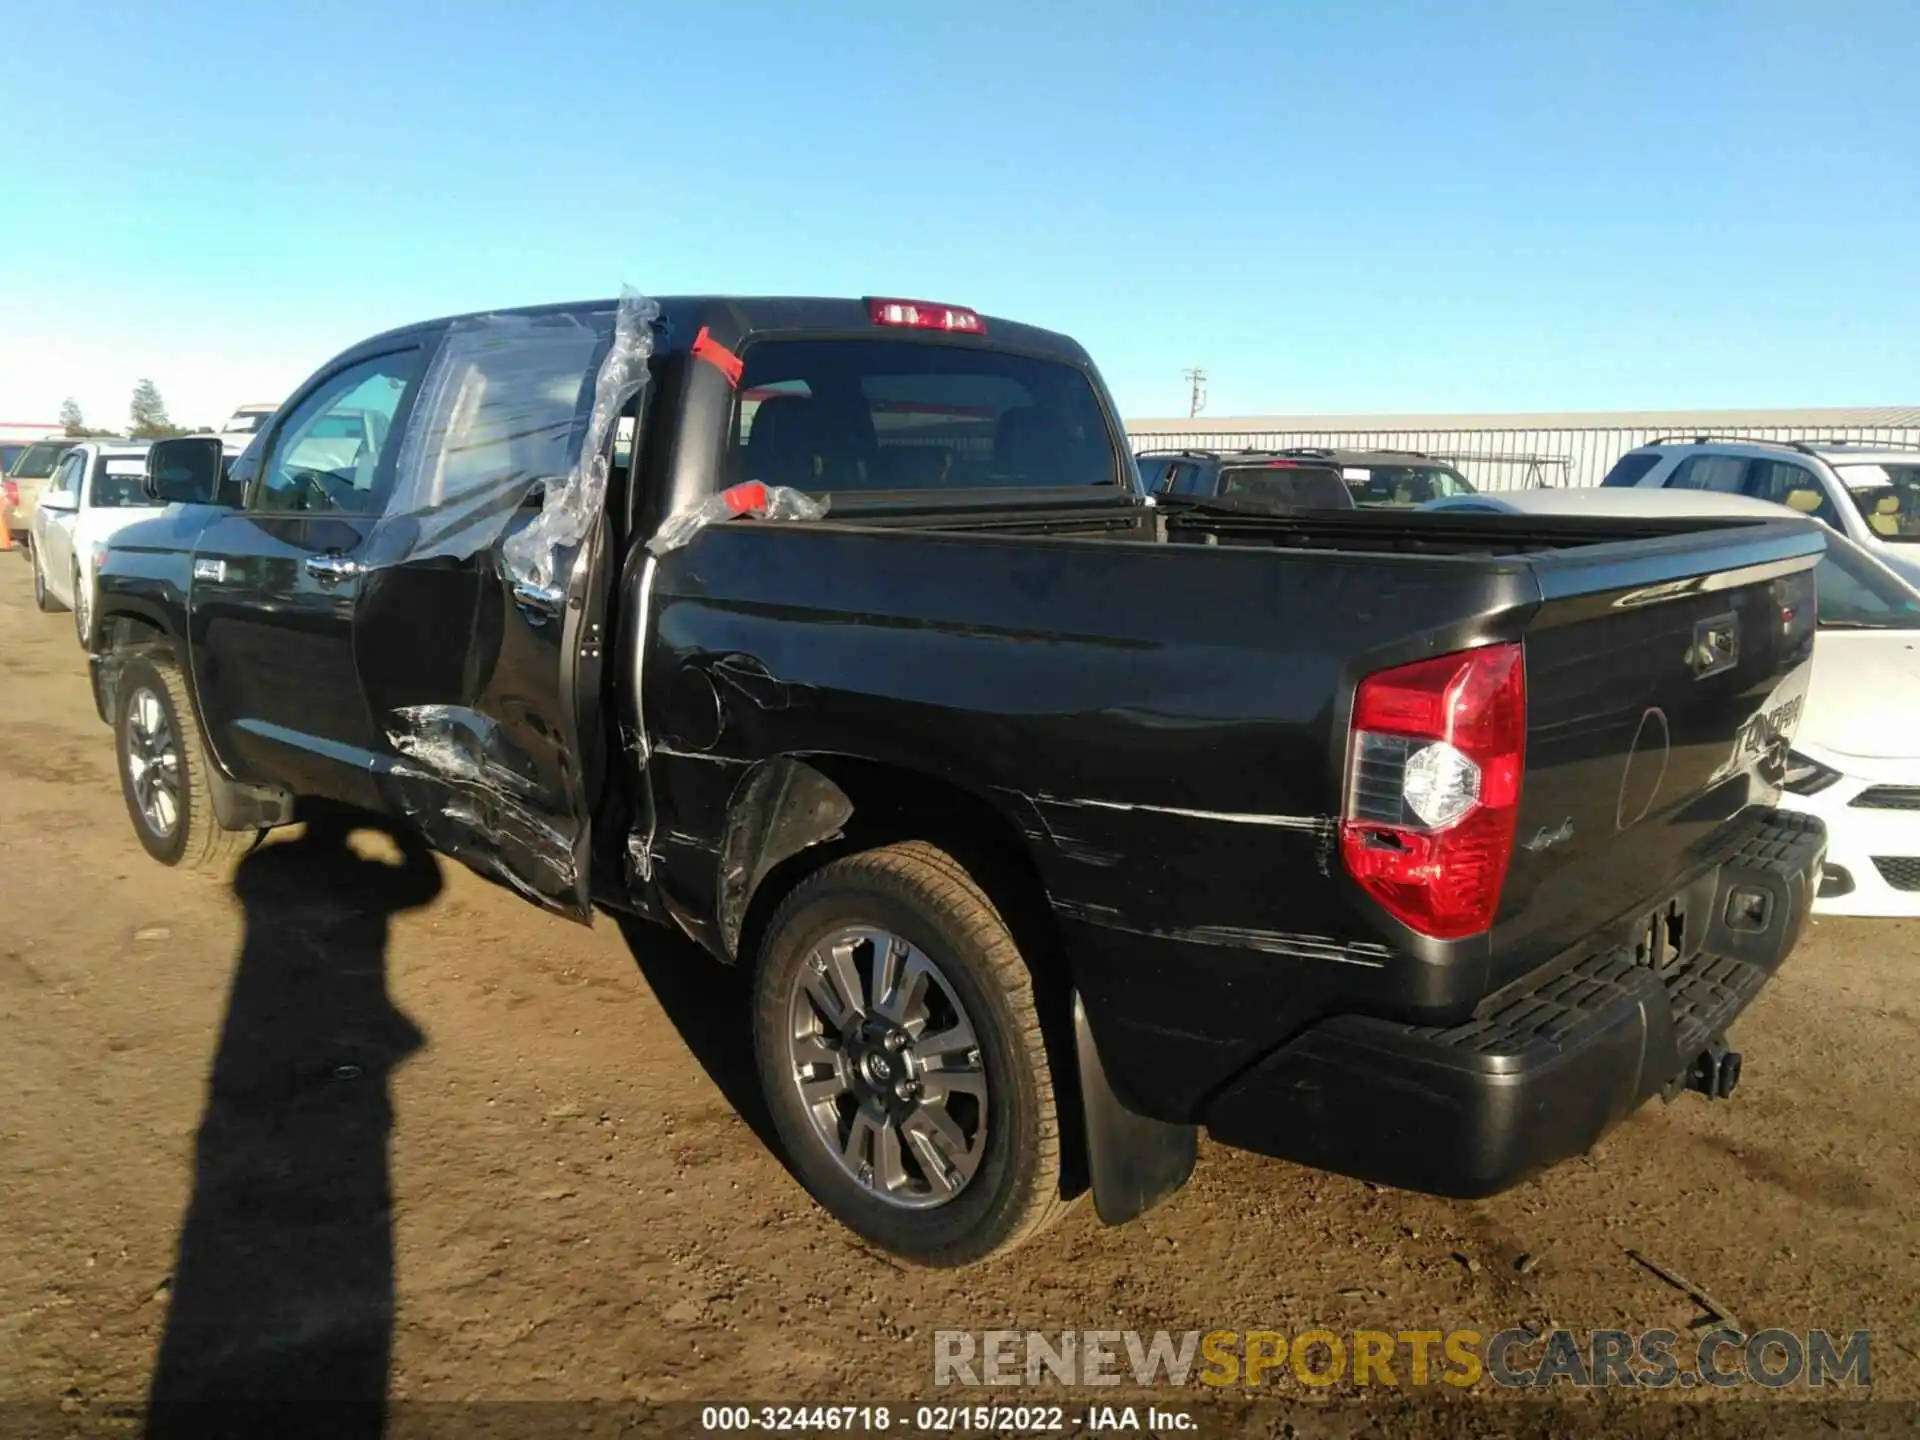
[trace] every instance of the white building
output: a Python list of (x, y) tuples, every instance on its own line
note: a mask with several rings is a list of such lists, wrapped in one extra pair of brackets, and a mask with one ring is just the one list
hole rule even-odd
[(1482, 490), (1597, 484), (1620, 454), (1653, 440), (1708, 435), (1771, 439), (1898, 441), (1920, 445), (1920, 406), (1773, 410), (1635, 411), (1540, 414), (1280, 416), (1127, 421), (1134, 449), (1229, 449), (1315, 446), (1417, 450), (1450, 461)]

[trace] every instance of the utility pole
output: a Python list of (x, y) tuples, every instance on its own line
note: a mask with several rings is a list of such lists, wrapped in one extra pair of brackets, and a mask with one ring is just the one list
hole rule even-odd
[(1206, 402), (1206, 388), (1207, 376), (1204, 370), (1197, 368), (1190, 368), (1182, 373), (1190, 388), (1190, 401), (1189, 418), (1195, 418), (1204, 409)]

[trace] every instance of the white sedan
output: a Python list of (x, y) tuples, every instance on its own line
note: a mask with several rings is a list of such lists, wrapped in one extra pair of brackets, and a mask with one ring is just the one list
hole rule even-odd
[(97, 554), (113, 534), (131, 524), (158, 514), (163, 509), (146, 494), (143, 482), (147, 442), (88, 441), (69, 450), (42, 489), (31, 520), (31, 555), (36, 603), (42, 611), (72, 609), (82, 647), (89, 641)]
[[(1828, 531), (1826, 557), (1816, 569), (1818, 621), (1813, 680), (1794, 746), (1782, 805), (1821, 817), (1829, 829), (1829, 851), (1815, 908), (1819, 913), (1895, 917), (1920, 917), (1920, 591), (1844, 535)], [(1528, 515), (1783, 516), (1784, 507), (1744, 496), (1690, 490), (1578, 488), (1482, 494), (1435, 500), (1421, 509), (1476, 510)]]

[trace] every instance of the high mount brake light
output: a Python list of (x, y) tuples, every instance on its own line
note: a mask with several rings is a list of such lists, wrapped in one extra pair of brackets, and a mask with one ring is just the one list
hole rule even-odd
[(1432, 658), (1365, 677), (1358, 688), (1353, 709), (1346, 807), (1341, 826), (1341, 855), (1350, 874), (1386, 910), (1418, 933), (1444, 940), (1484, 933), (1493, 923), (1512, 852), (1524, 765), (1526, 702), (1524, 654), (1515, 642)]
[(888, 298), (869, 298), (867, 302), (871, 323), (878, 326), (939, 330), (958, 333), (985, 334), (987, 327), (982, 317), (971, 309), (929, 302)]

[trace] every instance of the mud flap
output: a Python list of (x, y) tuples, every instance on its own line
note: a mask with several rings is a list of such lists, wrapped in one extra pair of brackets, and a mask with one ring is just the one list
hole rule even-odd
[(1096, 1214), (1105, 1225), (1118, 1225), (1133, 1220), (1178, 1192), (1188, 1180), (1197, 1159), (1198, 1128), (1141, 1117), (1123, 1106), (1110, 1087), (1080, 996), (1075, 992), (1073, 1006), (1077, 1067), (1083, 1108), (1089, 1170)]

